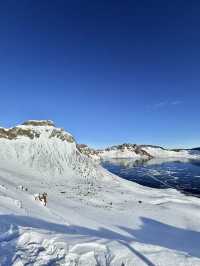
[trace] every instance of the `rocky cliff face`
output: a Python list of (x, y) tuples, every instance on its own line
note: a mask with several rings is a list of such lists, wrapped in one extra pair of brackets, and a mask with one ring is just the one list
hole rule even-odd
[(26, 128), (28, 129), (17, 127), (13, 127), (15, 128), (8, 129), (0, 128), (0, 138), (8, 139), (10, 140), (17, 139), (17, 138), (22, 136), (30, 138), (30, 139), (39, 138), (40, 134), (35, 131), (31, 129)]
[(17, 169), (24, 174), (28, 173), (34, 176), (60, 177), (68, 178), (72, 177), (77, 178), (94, 179), (100, 177), (103, 169), (95, 164), (95, 163), (78, 149), (76, 142), (72, 135), (61, 128), (57, 128), (53, 122), (48, 120), (43, 120), (39, 121), (35, 120), (25, 121), (22, 125), (7, 129), (0, 127), (0, 163), (6, 167), (4, 168)]
[(90, 148), (86, 145), (84, 144), (78, 144), (76, 145), (78, 150), (83, 154), (87, 156), (92, 158), (93, 159), (99, 159), (99, 157), (100, 151)]

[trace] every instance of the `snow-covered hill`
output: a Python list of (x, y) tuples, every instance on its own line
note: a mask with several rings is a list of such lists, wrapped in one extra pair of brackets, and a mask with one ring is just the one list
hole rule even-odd
[(92, 149), (90, 148), (86, 145), (78, 145), (79, 148), (82, 153), (87, 155), (92, 158), (96, 160), (97, 159), (110, 159), (119, 158), (119, 159), (123, 158), (127, 158), (140, 159), (140, 158), (145, 159), (149, 159), (153, 158), (149, 153), (144, 150), (146, 149), (141, 148), (139, 145), (133, 144), (124, 143), (124, 144), (112, 146), (105, 149), (99, 150)]
[[(29, 121), (24, 124), (11, 129), (0, 129), (0, 266), (23, 266), (27, 265), (40, 266), (48, 265), (83, 266), (144, 266), (170, 266), (174, 265), (195, 266), (200, 265), (200, 216), (199, 212), (200, 204), (200, 198), (187, 197), (174, 190), (158, 190), (144, 187), (122, 179), (106, 171), (87, 156), (80, 152), (73, 137), (62, 129), (56, 128), (52, 121)], [(34, 194), (48, 192), (48, 200), (46, 208), (39, 200), (34, 199)]]
[(153, 156), (151, 157), (158, 158), (177, 158), (200, 159), (200, 153), (199, 151), (189, 150), (179, 149), (175, 150), (165, 149), (161, 147), (157, 147), (149, 146), (145, 145), (147, 146), (142, 146), (143, 149), (147, 152)]
[(99, 171), (97, 171), (98, 166), (77, 150), (75, 141), (70, 133), (64, 131), (63, 129), (55, 127), (52, 121), (36, 121), (28, 121), (23, 124), (10, 129), (6, 129), (0, 128), (0, 164), (6, 166), (12, 166), (12, 169), (16, 169), (21, 173), (26, 174), (27, 173), (40, 178), (47, 177), (55, 178), (73, 176), (73, 178), (82, 177), (86, 179), (95, 178), (99, 176)]
[(149, 145), (144, 145), (130, 144), (124, 143), (124, 144), (112, 146), (105, 149), (101, 149), (97, 150), (89, 148), (87, 145), (78, 145), (79, 151), (95, 160), (106, 159), (120, 159), (124, 158), (129, 159), (136, 159), (134, 160), (141, 159), (164, 158), (175, 158), (196, 159), (200, 159), (200, 151), (197, 149), (176, 149), (172, 150), (163, 148), (164, 147)]

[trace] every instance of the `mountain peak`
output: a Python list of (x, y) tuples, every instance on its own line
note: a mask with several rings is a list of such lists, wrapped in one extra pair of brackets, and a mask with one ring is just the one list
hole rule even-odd
[(93, 178), (95, 174), (97, 177), (102, 173), (98, 173), (97, 168), (94, 164), (94, 162), (89, 160), (86, 156), (80, 153), (76, 146), (76, 142), (73, 136), (62, 128), (55, 127), (53, 122), (50, 120), (28, 120), (22, 124), (9, 128), (0, 128), (0, 163), (14, 169), (16, 168), (28, 175), (37, 176), (38, 174), (46, 177), (50, 177), (54, 176), (59, 177), (70, 178), (73, 176), (79, 175), (80, 177)]
[(61, 128), (57, 128), (52, 120), (28, 120), (21, 124), (14, 127), (8, 129), (4, 128), (0, 128), (0, 139), (7, 139), (11, 140), (16, 139), (23, 137), (27, 137), (30, 139), (37, 139), (41, 137), (44, 139), (45, 138), (47, 139), (46, 140), (54, 138), (58, 139), (72, 143), (76, 141), (75, 140), (72, 135)]
[(50, 126), (55, 127), (55, 123), (51, 120), (29, 120), (25, 121), (22, 125), (29, 126)]

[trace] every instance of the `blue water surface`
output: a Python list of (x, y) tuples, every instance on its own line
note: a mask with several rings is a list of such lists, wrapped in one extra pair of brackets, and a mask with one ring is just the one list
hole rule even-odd
[(102, 161), (102, 166), (111, 172), (123, 178), (140, 184), (145, 186), (162, 189), (163, 188), (174, 188), (188, 195), (192, 195), (200, 197), (200, 160), (177, 159), (173, 158), (168, 158), (166, 159), (137, 160), (129, 159), (111, 159)]

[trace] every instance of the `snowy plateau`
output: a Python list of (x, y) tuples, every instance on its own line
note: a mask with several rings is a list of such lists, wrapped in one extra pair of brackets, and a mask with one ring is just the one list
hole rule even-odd
[[(30, 120), (21, 125), (8, 129), (0, 128), (0, 266), (43, 266), (48, 265), (55, 266), (59, 265), (74, 266), (200, 266), (200, 199), (190, 196), (186, 196), (173, 189), (156, 189), (145, 187), (123, 179), (110, 173), (101, 166), (98, 161), (91, 158), (90, 151), (82, 152), (82, 148), (77, 145), (73, 136), (64, 130), (56, 127), (52, 121), (46, 120), (42, 121)], [(156, 147), (120, 147), (125, 157), (143, 156), (150, 157), (174, 157), (179, 156), (188, 158), (199, 157), (198, 152), (192, 151), (171, 151)], [(91, 151), (98, 158), (100, 153), (108, 157), (121, 157), (119, 149), (115, 147), (106, 151)], [(34, 196), (42, 192), (47, 192), (47, 207)]]

